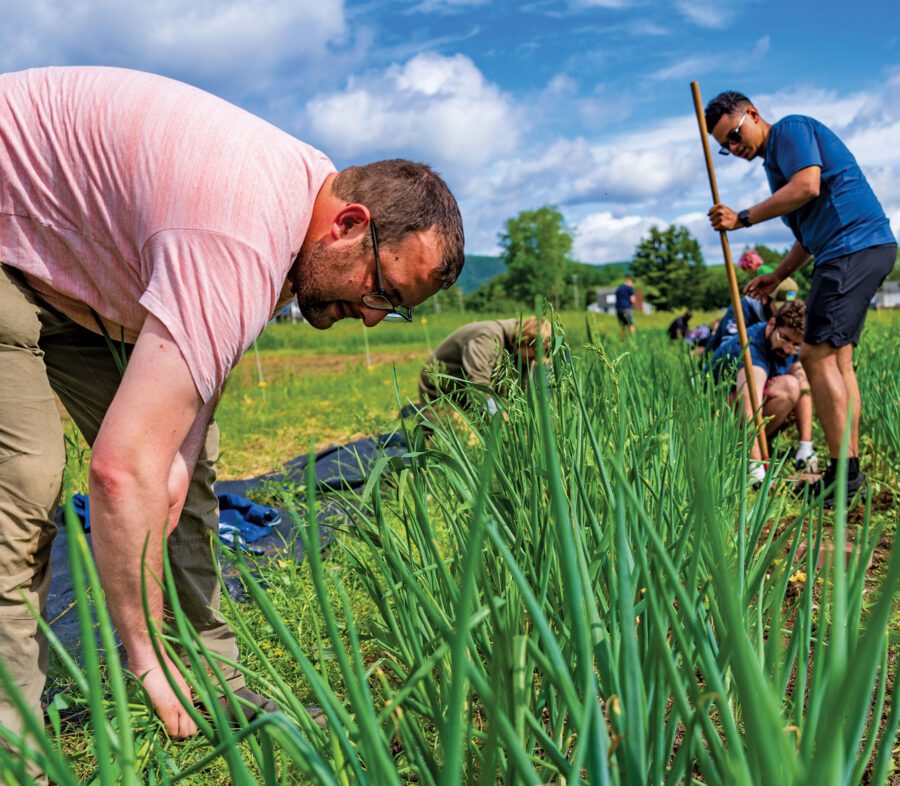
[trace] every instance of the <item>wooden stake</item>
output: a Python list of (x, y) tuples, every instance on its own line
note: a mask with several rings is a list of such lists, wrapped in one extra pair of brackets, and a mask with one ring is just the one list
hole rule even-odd
[[(726, 231), (719, 232), (739, 340), (741, 344), (743, 365), (757, 432), (756, 436), (763, 459), (768, 460), (769, 454), (762, 413), (756, 390), (751, 358), (735, 268), (732, 259)], [(702, 141), (711, 191), (714, 205), (720, 203), (703, 107), (699, 86), (696, 81), (691, 83), (691, 87), (696, 115)]]

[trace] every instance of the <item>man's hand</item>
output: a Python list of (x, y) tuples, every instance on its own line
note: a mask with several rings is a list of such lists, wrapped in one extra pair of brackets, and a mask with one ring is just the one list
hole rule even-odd
[(728, 206), (721, 204), (716, 204), (707, 212), (712, 226), (716, 231), (729, 231), (737, 229), (741, 226), (738, 218), (738, 214)]
[(744, 293), (763, 302), (767, 302), (772, 296), (782, 280), (775, 272), (754, 277), (744, 288)]
[[(163, 670), (154, 658), (148, 665), (132, 664), (132, 670), (140, 679), (151, 700), (155, 710), (170, 737), (174, 739), (186, 738), (195, 735), (198, 730), (194, 721), (178, 699)], [(190, 689), (172, 662), (167, 658), (166, 663), (178, 686), (185, 696), (190, 697)]]

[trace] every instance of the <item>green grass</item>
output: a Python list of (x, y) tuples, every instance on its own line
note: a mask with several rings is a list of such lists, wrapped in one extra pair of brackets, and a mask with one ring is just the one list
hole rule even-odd
[[(891, 772), (900, 701), (892, 689), (899, 628), (893, 599), (900, 582), (900, 550), (892, 548), (898, 504), (848, 517), (842, 506), (830, 514), (784, 493), (780, 461), (774, 463), (769, 488), (755, 494), (745, 485), (744, 430), (718, 391), (698, 387), (685, 354), (663, 337), (669, 314), (641, 321), (637, 340), (620, 343), (614, 318), (593, 318), (589, 335), (583, 315), (563, 315), (568, 340), (553, 353), (553, 387), (538, 385), (508, 401), (505, 418), (458, 414), (440, 421), (428, 445), (417, 428), (408, 436), (418, 446), (409, 465), (381, 464), (360, 498), (348, 498), (353, 520), (327, 561), (316, 558), (299, 568), (283, 560), (262, 571), (265, 590), (251, 583), (254, 602), (227, 609), (239, 629), (250, 683), (276, 697), (285, 712), (235, 732), (213, 716), (191, 742), (166, 743), (137, 688), (109, 662), (102, 672), (89, 652), (85, 670), (68, 664), (70, 694), (90, 709), (89, 728), (36, 738), (62, 784), (93, 776), (101, 782), (167, 782), (202, 761), (197, 783), (446, 784), (691, 783), (800, 784), (885, 782)], [(260, 343), (267, 385), (260, 388), (252, 355), (238, 369), (218, 412), (228, 475), (272, 466), (324, 440), (395, 426), (394, 370), (387, 356), (367, 369), (360, 325), (351, 323), (323, 334), (283, 325)], [(872, 492), (898, 491), (898, 390), (895, 354), (900, 322), (893, 314), (873, 314), (859, 354)], [(400, 398), (413, 398), (420, 360), (463, 316), (443, 313), (421, 326), (382, 326), (370, 332), (370, 353), (403, 358), (395, 369)], [(205, 675), (211, 663), (176, 611), (172, 638), (187, 647), (196, 692), (212, 707), (219, 686)], [(817, 567), (818, 543), (848, 538), (857, 545), (852, 559)], [(327, 734), (311, 728), (301, 708), (308, 703), (323, 705), (331, 721)], [(311, 522), (318, 501), (310, 494), (297, 514)], [(341, 367), (321, 365), (326, 348), (343, 358)], [(89, 566), (75, 537), (74, 559)]]

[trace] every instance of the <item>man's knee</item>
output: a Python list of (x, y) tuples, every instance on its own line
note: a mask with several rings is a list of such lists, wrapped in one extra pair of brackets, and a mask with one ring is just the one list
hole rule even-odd
[(772, 380), (767, 390), (767, 396), (770, 400), (793, 407), (799, 399), (801, 394), (801, 389), (799, 381), (791, 375), (781, 375)]

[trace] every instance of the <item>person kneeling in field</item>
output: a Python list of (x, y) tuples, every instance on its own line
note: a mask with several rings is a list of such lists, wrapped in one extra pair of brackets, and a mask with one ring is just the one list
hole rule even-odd
[[(465, 394), (468, 382), (483, 386), (498, 394), (498, 374), (505, 356), (518, 355), (522, 385), (526, 382), (530, 367), (535, 361), (537, 336), (541, 337), (545, 353), (549, 348), (550, 321), (539, 323), (535, 315), (522, 319), (494, 320), (470, 323), (455, 330), (432, 353), (421, 372), (419, 390), (421, 402), (415, 408), (446, 395), (463, 407), (468, 404)], [(492, 396), (488, 395), (485, 405), (491, 415), (498, 410)], [(408, 414), (409, 408), (404, 408), (404, 414)]]
[[(779, 308), (785, 303), (796, 299), (798, 287), (795, 281), (791, 278), (786, 278), (777, 288), (772, 297), (759, 299), (745, 295), (741, 297), (740, 304), (746, 328), (758, 323), (768, 321)], [(737, 335), (737, 323), (733, 304), (729, 305), (719, 321), (705, 348), (705, 354), (712, 359), (716, 350), (725, 342)]]
[[(766, 436), (773, 436), (781, 430), (791, 413), (795, 416), (801, 444), (795, 458), (803, 456), (807, 467), (815, 461), (812, 446), (812, 403), (807, 380), (800, 361), (799, 350), (802, 343), (806, 309), (804, 302), (795, 300), (786, 303), (768, 321), (755, 324), (747, 330), (757, 400), (762, 403), (763, 417), (767, 419)], [(740, 397), (745, 417), (752, 421), (753, 413), (750, 395), (741, 361), (742, 345), (736, 335), (722, 344), (715, 352), (711, 364), (712, 373), (717, 380), (728, 374), (736, 375), (733, 398)], [(757, 440), (753, 440), (750, 453), (751, 463), (751, 474), (755, 482), (761, 482), (766, 474)]]

